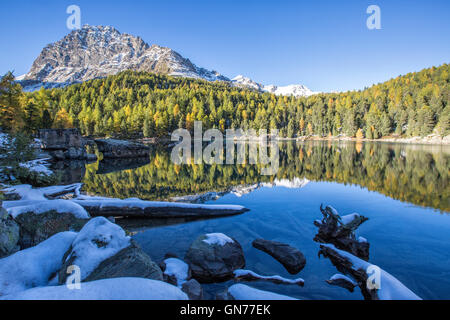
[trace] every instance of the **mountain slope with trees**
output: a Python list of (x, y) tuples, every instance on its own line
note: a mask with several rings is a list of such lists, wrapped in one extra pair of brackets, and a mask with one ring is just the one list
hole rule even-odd
[(450, 75), (450, 66), (446, 64), (401, 76), (363, 90), (340, 93), (330, 93), (298, 98), (282, 96), (236, 87), (224, 82), (212, 82), (187, 78), (180, 78), (151, 73), (127, 71), (107, 78), (93, 80), (63, 88), (36, 91), (32, 93), (22, 93), (12, 74), (5, 75), (0, 82), (0, 126), (8, 130), (35, 132), (39, 128), (55, 127), (60, 128), (79, 127), (84, 135), (106, 136), (116, 134), (127, 136), (164, 137), (177, 128), (193, 129), (194, 121), (203, 121), (203, 129), (212, 128), (223, 130), (230, 128), (259, 129), (278, 128), (282, 137), (290, 137), (310, 135), (327, 136), (344, 136), (374, 139), (389, 135), (408, 136), (424, 136), (434, 133), (444, 136), (450, 134)]

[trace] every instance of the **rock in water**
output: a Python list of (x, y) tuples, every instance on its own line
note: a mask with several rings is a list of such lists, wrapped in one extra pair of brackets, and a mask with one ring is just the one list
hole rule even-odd
[(151, 260), (151, 258), (133, 241), (131, 241), (131, 245), (110, 258), (102, 262), (84, 281), (87, 282), (104, 279), (117, 278), (144, 278), (161, 281), (163, 277), (161, 270), (157, 264)]
[(78, 234), (73, 242), (71, 247), (66, 253), (63, 258), (63, 264), (60, 270), (58, 279), (60, 284), (66, 283), (68, 275), (69, 267), (74, 265), (79, 267), (81, 280), (84, 281), (92, 281), (102, 279), (125, 277), (136, 277), (147, 278), (157, 280), (162, 280), (162, 273), (158, 266), (151, 260), (125, 232), (122, 228), (112, 223), (105, 218), (101, 217), (97, 217), (89, 221)]
[(327, 283), (334, 286), (338, 286), (348, 290), (350, 292), (354, 292), (354, 288), (359, 285), (356, 282), (349, 278), (343, 275), (337, 274), (336, 274), (328, 280), (326, 280)]
[(96, 159), (96, 155), (88, 154), (86, 150), (86, 140), (82, 136), (78, 129), (43, 129), (39, 131), (39, 136), (42, 142), (41, 148), (46, 151), (48, 151), (53, 158), (57, 160), (87, 160), (91, 161)]
[(187, 294), (189, 298), (189, 300), (202, 300), (203, 298), (203, 290), (201, 285), (197, 280), (193, 279), (192, 279), (182, 284), (181, 290)]
[(58, 233), (66, 231), (79, 231), (87, 223), (88, 219), (82, 219), (75, 217), (75, 215), (71, 213), (59, 213), (55, 211), (50, 211), (40, 214), (36, 214), (32, 212), (25, 213), (18, 215), (15, 219), (20, 228), (20, 238), (19, 243), (22, 250), (28, 248), (35, 246)]
[(213, 234), (201, 235), (193, 242), (186, 255), (185, 260), (190, 266), (193, 278), (197, 279), (201, 283), (208, 283), (225, 281), (234, 277), (233, 271), (245, 267), (245, 260), (243, 251), (241, 246), (237, 241), (219, 233), (220, 234)]
[(108, 159), (115, 158), (129, 158), (148, 157), (150, 153), (150, 148), (145, 145), (122, 140), (108, 139), (99, 139), (94, 141), (97, 145), (99, 150), (103, 155), (103, 157)]
[(320, 229), (313, 240), (321, 243), (329, 243), (334, 245), (339, 249), (347, 251), (360, 258), (367, 261), (369, 260), (369, 251), (370, 245), (366, 240), (362, 241), (356, 239), (355, 230), (362, 224), (368, 220), (368, 218), (356, 213), (344, 216), (340, 216), (336, 209), (330, 206), (323, 208), (320, 208), (323, 216), (322, 222), (318, 220), (313, 223)]
[(262, 251), (270, 255), (282, 264), (290, 274), (297, 274), (305, 267), (306, 263), (306, 259), (302, 252), (295, 248), (287, 244), (282, 243), (278, 242), (261, 239), (258, 239), (252, 242), (253, 247)]
[(14, 220), (1, 205), (1, 200), (0, 203), (0, 258), (8, 256), (18, 251), (20, 246), (18, 245), (20, 234), (19, 227)]

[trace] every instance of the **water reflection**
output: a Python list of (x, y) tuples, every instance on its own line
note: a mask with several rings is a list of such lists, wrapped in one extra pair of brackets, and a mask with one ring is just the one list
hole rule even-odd
[(450, 189), (448, 184), (450, 163), (450, 148), (443, 146), (410, 145), (379, 143), (347, 143), (313, 142), (304, 143), (286, 142), (280, 144), (280, 167), (278, 173), (272, 176), (264, 176), (260, 174), (260, 166), (247, 164), (239, 165), (175, 165), (170, 160), (170, 149), (154, 148), (149, 159), (138, 161), (102, 161), (87, 165), (83, 180), (87, 193), (122, 198), (136, 197), (148, 200), (170, 200), (174, 197), (193, 195), (212, 192), (224, 194), (228, 192), (239, 192), (259, 184), (269, 185), (289, 181), (303, 180), (335, 182), (356, 185), (378, 192), (395, 199), (426, 207), (430, 207), (443, 211), (450, 211)]

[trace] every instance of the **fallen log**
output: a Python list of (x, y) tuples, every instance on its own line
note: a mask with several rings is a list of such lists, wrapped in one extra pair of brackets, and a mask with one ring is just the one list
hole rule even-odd
[(226, 216), (239, 215), (250, 210), (246, 208), (238, 205), (213, 205), (191, 204), (164, 202), (159, 202), (145, 201), (137, 199), (119, 200), (121, 199), (108, 199), (90, 200), (74, 199), (73, 201), (81, 206), (93, 217), (99, 216), (112, 217), (141, 218), (202, 218)]

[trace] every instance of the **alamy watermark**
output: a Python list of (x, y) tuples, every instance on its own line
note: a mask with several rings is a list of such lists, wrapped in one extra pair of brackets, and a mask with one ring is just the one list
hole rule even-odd
[(66, 273), (70, 275), (66, 278), (66, 287), (70, 290), (81, 290), (81, 270), (79, 266), (75, 265), (72, 265), (67, 268)]
[(371, 5), (367, 8), (366, 13), (370, 15), (366, 22), (367, 28), (370, 30), (380, 30), (381, 28), (381, 10), (379, 6), (377, 5)]
[(368, 276), (368, 278), (366, 282), (367, 289), (372, 290), (380, 290), (381, 288), (381, 270), (378, 266), (374, 265), (370, 265), (366, 270), (366, 272)]
[(67, 28), (70, 30), (76, 30), (81, 29), (81, 10), (79, 6), (75, 5), (71, 5), (67, 7), (66, 12), (66, 13), (70, 15), (67, 19), (66, 24)]
[[(261, 175), (274, 175), (278, 172), (279, 166), (278, 130), (271, 130), (270, 134), (264, 129), (260, 130), (258, 136), (255, 130), (227, 129), (224, 137), (223, 133), (217, 129), (210, 129), (203, 133), (202, 122), (196, 121), (194, 124), (194, 138), (187, 129), (178, 129), (172, 133), (171, 138), (173, 142), (178, 142), (174, 147), (171, 153), (171, 161), (176, 164), (200, 164), (204, 163), (221, 165), (225, 163), (229, 165), (236, 164), (257, 164), (262, 165), (261, 170)], [(210, 143), (203, 149), (203, 142)]]

